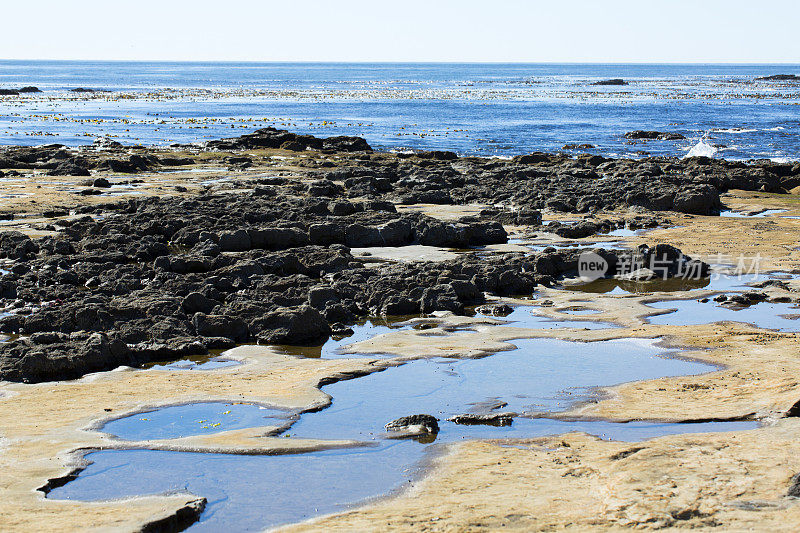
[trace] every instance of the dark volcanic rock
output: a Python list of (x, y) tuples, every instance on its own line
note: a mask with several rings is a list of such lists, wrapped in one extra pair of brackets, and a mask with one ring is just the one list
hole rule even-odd
[(600, 229), (599, 225), (590, 221), (583, 221), (570, 225), (565, 225), (557, 223), (553, 223), (552, 226), (548, 226), (549, 229), (559, 236), (568, 239), (578, 239), (588, 237), (597, 233)]
[(0, 258), (17, 259), (29, 259), (39, 251), (39, 247), (34, 243), (30, 237), (18, 231), (8, 231), (0, 233)]
[(364, 138), (340, 136), (322, 139), (307, 135), (299, 135), (283, 130), (268, 127), (240, 137), (207, 142), (207, 148), (218, 150), (238, 150), (264, 148), (281, 148), (296, 151), (300, 151), (308, 149), (323, 149), (344, 152), (356, 152), (363, 151), (368, 152), (372, 150)]
[(718, 215), (722, 207), (718, 192), (712, 187), (707, 185), (679, 190), (673, 201), (673, 208), (677, 211), (693, 214), (704, 215)]
[(282, 308), (256, 319), (250, 324), (251, 330), (261, 344), (307, 344), (325, 339), (331, 332), (330, 326), (323, 316), (313, 307), (303, 305), (296, 309)]
[(450, 421), (462, 425), (487, 425), (500, 427), (512, 425), (514, 414), (512, 413), (489, 413), (487, 414), (467, 414), (457, 415), (447, 419)]
[(758, 77), (754, 79), (762, 81), (800, 81), (800, 76), (792, 74), (779, 74), (773, 75), (762, 77)]
[[(343, 331), (359, 317), (374, 315), (410, 315), (440, 311), (464, 313), (468, 307), (485, 304), (484, 294), (530, 296), (537, 285), (553, 285), (558, 278), (576, 276), (580, 251), (551, 249), (538, 254), (469, 252), (469, 248), (507, 242), (505, 225), (541, 226), (542, 209), (588, 214), (613, 209), (671, 210), (708, 215), (720, 210), (719, 194), (730, 188), (781, 192), (800, 179), (800, 166), (770, 162), (733, 162), (702, 158), (608, 159), (598, 156), (534, 153), (508, 160), (460, 157), (448, 151), (395, 155), (370, 153), (360, 141), (337, 138), (332, 141), (267, 128), (241, 137), (209, 143), (209, 148), (227, 150), (291, 146), (327, 152), (318, 157), (311, 153), (294, 171), (303, 179), (272, 177), (251, 180), (252, 193), (221, 194), (210, 190), (173, 197), (143, 197), (78, 209), (79, 215), (107, 215), (99, 220), (89, 216), (57, 221), (58, 235), (33, 240), (19, 232), (0, 232), (0, 257), (14, 262), (0, 280), (0, 305), (16, 313), (0, 318), (0, 332), (31, 335), (31, 339), (0, 344), (0, 378), (33, 381), (77, 377), (91, 371), (177, 357), (242, 342), (310, 344), (322, 342), (332, 330)], [(47, 172), (72, 166), (91, 171), (156, 169), (171, 161), (140, 148), (99, 147), (78, 151), (57, 145), (0, 148), (0, 168)], [(401, 246), (413, 244), (462, 249), (456, 259), (439, 262), (390, 263), (351, 253), (350, 247)], [(659, 223), (651, 213), (612, 222), (591, 215), (574, 224), (552, 224), (545, 229), (570, 238), (582, 238), (626, 224), (633, 229)], [(396, 207), (390, 200), (493, 205), (474, 216), (445, 221)], [(660, 246), (635, 250), (643, 260), (658, 259), (670, 277), (692, 269), (707, 272), (707, 265), (682, 256), (676, 248)], [(597, 250), (613, 275), (623, 252)], [(86, 190), (97, 195), (105, 184), (99, 176)], [(87, 339), (96, 332), (105, 341), (86, 349)], [(326, 157), (336, 147), (336, 158)]]
[(192, 323), (198, 335), (205, 337), (222, 337), (231, 339), (236, 342), (243, 342), (249, 337), (247, 326), (242, 319), (224, 315), (207, 315), (201, 312), (197, 312), (192, 319)]
[(481, 314), (502, 317), (508, 316), (513, 312), (513, 308), (508, 305), (504, 304), (499, 304), (495, 305), (486, 305), (480, 306), (475, 310)]
[(33, 335), (25, 340), (9, 341), (4, 347), (0, 360), (0, 376), (7, 380), (35, 382), (76, 378), (90, 372), (105, 370), (122, 365), (128, 365), (134, 363), (134, 356), (125, 344), (117, 340), (109, 339), (105, 334), (99, 333), (68, 335), (56, 333)]
[(385, 425), (385, 429), (388, 431), (409, 432), (414, 434), (427, 433), (439, 433), (438, 419), (431, 415), (425, 414), (416, 414), (399, 418), (390, 422)]
[(424, 245), (442, 247), (465, 248), (469, 246), (507, 243), (508, 235), (502, 225), (496, 222), (474, 223), (447, 223), (435, 221), (430, 221), (421, 227), (418, 231), (419, 242)]
[(640, 140), (640, 139), (649, 140), (684, 140), (685, 136), (677, 133), (665, 132), (651, 131), (635, 130), (627, 133), (623, 136), (627, 139)]
[(250, 234), (246, 231), (241, 229), (236, 231), (222, 233), (219, 238), (219, 246), (222, 251), (233, 252), (247, 251), (251, 249), (252, 245)]
[(149, 156), (134, 154), (125, 159), (108, 158), (98, 163), (97, 170), (108, 170), (119, 173), (134, 173), (150, 171), (156, 169), (160, 166), (160, 162), (157, 157), (151, 155)]
[(596, 86), (624, 86), (629, 84), (622, 79), (617, 78), (613, 79), (604, 80), (592, 83), (591, 85)]
[(58, 176), (89, 176), (90, 172), (88, 168), (80, 165), (74, 161), (65, 161), (60, 163), (53, 169), (49, 173), (49, 175)]

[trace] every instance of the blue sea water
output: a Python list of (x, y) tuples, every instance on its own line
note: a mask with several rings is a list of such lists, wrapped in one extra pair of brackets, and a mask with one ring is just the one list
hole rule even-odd
[[(558, 64), (217, 63), (0, 61), (0, 89), (34, 85), (45, 92), (15, 96), (0, 96), (0, 144), (86, 144), (103, 135), (128, 143), (162, 144), (195, 142), (240, 134), (269, 125), (321, 136), (359, 134), (379, 150), (448, 149), (464, 154), (511, 156), (536, 150), (557, 151), (567, 144), (592, 144), (596, 148), (580, 150), (612, 156), (640, 157), (648, 154), (684, 156), (703, 139), (715, 156), (731, 159), (770, 158), (778, 160), (798, 160), (800, 150), (800, 82), (760, 81), (755, 78), (781, 73), (800, 74), (800, 65), (598, 65)], [(623, 133), (637, 129), (677, 132), (687, 136), (687, 140), (627, 143)], [(623, 77), (628, 86), (593, 86), (594, 81)], [(69, 90), (79, 87), (109, 92), (76, 93)]]

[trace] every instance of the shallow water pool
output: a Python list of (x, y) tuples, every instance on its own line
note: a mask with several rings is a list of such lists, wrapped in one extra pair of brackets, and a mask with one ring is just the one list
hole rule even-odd
[[(656, 340), (628, 339), (586, 343), (547, 339), (525, 339), (512, 342), (519, 348), (478, 359), (420, 359), (357, 378), (333, 383), (322, 388), (333, 397), (332, 404), (321, 411), (305, 413), (285, 432), (285, 436), (324, 439), (352, 439), (374, 444), (366, 447), (277, 456), (209, 454), (145, 450), (108, 450), (91, 453), (85, 458), (92, 463), (74, 480), (49, 492), (49, 499), (101, 500), (173, 492), (188, 492), (208, 499), (208, 507), (191, 531), (255, 531), (336, 511), (404, 487), (417, 476), (422, 460), (442, 444), (470, 439), (509, 438), (514, 440), (581, 430), (607, 439), (636, 440), (677, 433), (744, 430), (756, 427), (756, 422), (708, 423), (697, 424), (581, 422), (515, 416), (511, 425), (460, 425), (446, 420), (453, 415), (468, 413), (516, 412), (544, 413), (562, 410), (578, 402), (597, 398), (596, 385), (709, 372), (716, 367), (674, 357), (675, 352), (658, 346)], [(131, 439), (158, 438), (201, 432), (199, 418), (209, 420), (208, 408), (224, 420), (223, 403), (165, 408), (142, 416), (160, 420), (136, 421), (138, 415), (107, 424), (103, 429)], [(403, 440), (387, 440), (383, 425), (398, 417), (421, 412), (440, 418), (440, 431), (435, 435)], [(251, 405), (241, 407), (246, 421), (262, 415)], [(266, 411), (271, 420), (281, 420), (280, 414)], [(230, 423), (210, 430), (235, 429)]]
[(722, 306), (711, 300), (707, 302), (701, 302), (697, 300), (678, 300), (647, 303), (648, 306), (658, 309), (675, 309), (668, 313), (650, 317), (649, 322), (653, 324), (668, 325), (696, 325), (727, 321), (747, 323), (762, 328), (790, 332), (800, 331), (800, 319), (787, 317), (800, 314), (800, 307), (792, 303), (774, 303), (764, 302), (741, 308)]
[(111, 421), (102, 426), (101, 431), (131, 441), (169, 439), (254, 427), (286, 425), (291, 415), (288, 411), (247, 403), (204, 402), (164, 407), (131, 415)]

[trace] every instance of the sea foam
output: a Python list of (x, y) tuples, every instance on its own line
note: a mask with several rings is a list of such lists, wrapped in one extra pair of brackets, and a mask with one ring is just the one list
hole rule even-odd
[(705, 141), (707, 139), (703, 137), (692, 147), (684, 157), (684, 158), (705, 156), (706, 157), (713, 157), (717, 153), (717, 149), (713, 146)]

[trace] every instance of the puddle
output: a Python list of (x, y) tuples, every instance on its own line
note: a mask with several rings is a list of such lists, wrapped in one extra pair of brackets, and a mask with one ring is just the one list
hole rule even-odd
[(579, 292), (601, 294), (636, 294), (656, 292), (671, 292), (688, 291), (697, 289), (710, 288), (711, 280), (707, 279), (694, 280), (681, 278), (659, 279), (648, 281), (620, 280), (603, 278), (583, 284), (564, 286), (567, 290)]
[(200, 522), (191, 527), (189, 531), (262, 531), (268, 527), (301, 521), (316, 516), (346, 509), (350, 503), (385, 493), (408, 482), (410, 477), (408, 469), (421, 455), (416, 443), (396, 442), (383, 447), (319, 452), (307, 454), (267, 456), (241, 456), (221, 454), (187, 453), (144, 450), (105, 451), (89, 454), (86, 458), (93, 463), (74, 481), (51, 492), (48, 497), (60, 499), (98, 500), (177, 492), (201, 495), (208, 501)]
[(543, 251), (548, 248), (554, 248), (558, 251), (566, 251), (580, 249), (598, 248), (613, 249), (621, 248), (624, 245), (619, 241), (596, 241), (588, 242), (562, 241), (548, 241), (544, 242), (530, 241), (519, 244), (530, 249), (532, 253), (538, 253)]
[[(352, 344), (373, 338), (381, 334), (413, 328), (420, 329), (420, 324), (413, 325), (405, 323), (411, 319), (419, 317), (401, 316), (400, 317), (374, 318), (363, 320), (352, 326), (353, 334), (345, 337), (331, 337), (322, 345), (310, 346), (276, 345), (270, 347), (276, 352), (285, 355), (297, 357), (331, 359), (365, 357), (374, 358), (391, 356), (385, 354), (363, 353), (346, 353), (346, 347)], [(555, 320), (535, 314), (536, 307), (530, 306), (518, 306), (513, 308), (513, 312), (506, 316), (495, 316), (481, 313), (481, 315), (500, 320), (512, 322), (510, 326), (536, 329), (574, 328), (583, 329), (604, 329), (618, 327), (614, 324), (589, 320)]]
[(195, 173), (216, 172), (225, 172), (229, 170), (224, 167), (216, 167), (200, 168), (194, 167), (196, 168), (182, 169), (172, 170), (168, 170), (162, 171), (155, 173), (155, 175), (170, 174), (191, 174)]
[[(600, 322), (589, 319), (583, 320), (556, 320), (536, 314), (537, 307), (527, 306), (518, 306), (513, 308), (512, 312), (505, 316), (497, 316), (485, 315), (497, 319), (511, 322), (508, 326), (536, 329), (574, 328), (581, 329), (606, 329), (618, 327), (617, 325), (607, 322)], [(597, 314), (597, 311), (591, 310), (592, 314)]]
[(270, 426), (285, 426), (291, 414), (287, 411), (248, 403), (205, 402), (183, 405), (171, 406), (135, 414), (108, 422), (99, 431), (130, 441), (171, 439), (253, 427)]
[(717, 291), (738, 290), (748, 289), (750, 284), (773, 279), (787, 279), (787, 275), (775, 274), (751, 274), (743, 275), (715, 274), (708, 278), (700, 279), (692, 279), (677, 277), (666, 279), (658, 279), (647, 281), (621, 280), (610, 278), (603, 278), (587, 283), (565, 286), (565, 290), (588, 293), (603, 294), (639, 294), (657, 292), (679, 292), (700, 289)]
[(142, 191), (138, 190), (124, 190), (120, 191), (120, 190), (115, 191), (111, 190), (113, 191), (103, 193), (104, 196), (140, 196), (146, 194)]
[(633, 230), (626, 227), (624, 228), (619, 228), (611, 231), (605, 234), (605, 235), (613, 237), (629, 237), (638, 236), (642, 235), (656, 228), (646, 228)]
[(558, 310), (562, 313), (574, 315), (595, 315), (601, 312), (595, 309), (579, 308), (569, 308), (571, 309), (566, 309)]
[(204, 186), (208, 186), (216, 184), (226, 183), (231, 181), (234, 179), (230, 177), (223, 177), (221, 178), (209, 179), (201, 181), (200, 185)]
[(730, 210), (725, 210), (720, 212), (720, 217), (743, 218), (760, 218), (782, 213), (786, 212), (788, 209), (767, 209), (762, 211), (754, 213), (752, 212), (745, 212)]
[(758, 303), (746, 308), (733, 308), (719, 305), (712, 300), (704, 303), (697, 300), (687, 300), (685, 301), (667, 301), (648, 303), (647, 305), (656, 309), (675, 309), (675, 311), (665, 314), (649, 317), (649, 322), (653, 324), (666, 325), (698, 325), (725, 321), (740, 322), (754, 325), (760, 328), (789, 332), (800, 332), (800, 320), (785, 317), (781, 315), (797, 315), (800, 309), (795, 303), (770, 303), (766, 302)]
[[(474, 410), (487, 402), (507, 404), (501, 410), (521, 413), (563, 410), (576, 402), (595, 398), (595, 385), (709, 372), (714, 366), (667, 356), (675, 352), (655, 346), (655, 340), (627, 339), (587, 343), (548, 339), (520, 339), (512, 342), (519, 348), (478, 359), (419, 359), (353, 380), (343, 381), (326, 386), (323, 390), (334, 398), (333, 404), (321, 412), (304, 414), (290, 429), (292, 436), (313, 438), (370, 440), (382, 436), (384, 424), (402, 416), (418, 413), (427, 413), (442, 419)], [(449, 440), (472, 437), (475, 426), (464, 426), (442, 421), (438, 439)]]
[[(283, 524), (296, 523), (313, 517), (346, 510), (370, 499), (407, 487), (420, 474), (420, 462), (437, 450), (436, 446), (425, 447), (413, 441), (382, 441), (379, 446), (291, 455), (253, 455), (247, 456), (143, 450), (110, 450), (87, 454), (86, 459), (92, 462), (75, 480), (49, 493), (48, 498), (91, 501), (170, 493), (188, 493), (205, 497), (209, 501), (200, 521), (188, 529), (193, 532), (244, 531), (260, 531)], [(599, 422), (575, 423), (541, 419), (515, 421), (513, 426), (504, 429), (509, 437), (536, 437), (572, 431), (588, 431), (609, 439), (635, 441), (670, 434), (749, 430), (756, 426), (751, 422), (684, 424), (613, 423)], [(476, 431), (490, 433), (498, 428), (471, 426)]]
[(299, 357), (333, 359), (362, 357), (367, 356), (371, 358), (380, 357), (375, 354), (350, 354), (342, 353), (342, 349), (348, 345), (363, 341), (388, 332), (411, 328), (411, 325), (400, 325), (405, 321), (416, 317), (403, 316), (405, 317), (373, 318), (362, 320), (351, 327), (353, 334), (345, 337), (332, 336), (324, 344), (315, 346), (300, 346), (284, 345), (270, 346), (277, 352), (284, 355)]
[[(507, 402), (502, 411), (559, 410), (578, 400), (592, 397), (595, 384), (708, 372), (714, 366), (668, 357), (671, 351), (657, 346), (653, 340), (620, 340), (584, 343), (547, 339), (515, 340), (518, 349), (479, 359), (421, 359), (355, 379), (334, 383), (323, 388), (334, 400), (325, 410), (304, 414), (287, 432), (293, 437), (374, 440), (376, 446), (288, 455), (265, 456), (193, 453), (146, 450), (105, 450), (86, 455), (91, 464), (74, 480), (48, 493), (49, 498), (93, 501), (164, 493), (187, 492), (208, 498), (207, 508), (191, 531), (251, 531), (299, 521), (348, 508), (354, 504), (407, 486), (419, 474), (421, 461), (440, 448), (435, 444), (478, 438), (527, 438), (581, 430), (608, 439), (635, 441), (668, 434), (753, 429), (755, 422), (679, 424), (651, 423), (570, 422), (541, 418), (515, 418), (510, 426), (458, 425), (444, 419), (490, 403)], [(414, 413), (430, 413), (440, 418), (440, 432), (434, 437), (416, 440), (383, 440), (383, 425), (392, 419)], [(147, 426), (128, 419), (123, 435), (140, 439), (149, 434), (140, 429)], [(183, 414), (197, 435), (198, 417), (211, 418), (207, 412)], [(176, 407), (160, 410), (167, 423), (175, 423)], [(215, 404), (217, 412), (227, 406)]]
[(141, 367), (147, 369), (166, 370), (181, 370), (204, 371), (237, 366), (242, 364), (240, 361), (229, 359), (215, 355), (209, 355), (189, 356), (180, 360), (169, 362), (163, 362), (147, 363)]

